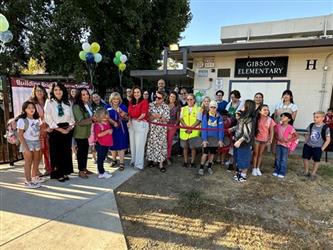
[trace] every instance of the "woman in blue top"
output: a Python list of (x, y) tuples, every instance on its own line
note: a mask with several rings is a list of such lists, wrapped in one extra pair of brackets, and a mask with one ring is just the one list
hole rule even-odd
[(203, 116), (202, 121), (202, 129), (216, 129), (214, 130), (202, 130), (201, 134), (203, 142), (202, 144), (203, 148), (203, 154), (201, 160), (201, 165), (199, 171), (199, 175), (204, 175), (204, 165), (207, 159), (209, 153), (208, 162), (208, 166), (207, 170), (209, 174), (213, 174), (212, 165), (213, 160), (218, 148), (223, 146), (224, 130), (222, 117), (218, 114), (217, 109), (218, 105), (216, 101), (212, 100), (209, 104), (209, 112)]
[(128, 110), (126, 106), (122, 102), (121, 95), (117, 92), (113, 92), (109, 99), (109, 104), (105, 107), (107, 110), (111, 119), (117, 123), (117, 126), (113, 126), (113, 131), (112, 135), (113, 139), (113, 146), (109, 147), (112, 153), (112, 158), (111, 167), (115, 167), (117, 163), (116, 158), (118, 153), (120, 163), (119, 166), (119, 170), (123, 171), (125, 166), (124, 163), (124, 158), (125, 150), (127, 150), (129, 146), (129, 137), (127, 123), (128, 118), (127, 116)]

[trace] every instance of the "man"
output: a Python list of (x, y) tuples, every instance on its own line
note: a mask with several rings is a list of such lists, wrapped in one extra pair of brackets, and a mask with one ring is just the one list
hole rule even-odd
[(167, 94), (169, 94), (165, 87), (166, 83), (165, 83), (164, 79), (159, 79), (157, 83), (157, 89), (153, 91), (152, 92), (150, 98), (152, 102), (155, 101), (156, 96), (156, 92), (158, 91), (163, 92)]
[(127, 97), (123, 98), (123, 103), (128, 109), (130, 98), (131, 100), (132, 89), (128, 88), (126, 90), (126, 96)]
[(181, 108), (182, 107), (183, 107), (187, 105), (187, 99), (188, 93), (186, 88), (181, 88), (179, 97), (180, 101)]
[(222, 111), (225, 110), (226, 107), (228, 103), (227, 101), (223, 100), (224, 92), (222, 90), (218, 90), (216, 93), (216, 101), (218, 105), (218, 106), (217, 110), (220, 115)]

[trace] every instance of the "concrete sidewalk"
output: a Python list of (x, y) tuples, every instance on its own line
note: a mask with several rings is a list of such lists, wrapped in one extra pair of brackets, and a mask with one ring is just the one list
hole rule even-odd
[[(1, 176), (0, 181), (1, 190), (0, 205), (1, 210), (0, 225), (0, 249), (7, 249), (95, 249), (108, 249), (121, 250), (127, 248), (113, 190), (134, 175), (136, 171), (129, 167), (122, 172), (106, 167), (107, 171), (113, 172), (114, 176), (109, 179), (97, 179), (97, 175), (91, 175), (89, 179), (82, 179), (73, 173), (69, 182), (61, 183), (56, 180), (49, 180), (43, 184), (43, 188), (35, 189), (28, 189), (23, 186), (24, 179), (23, 168), (23, 162), (17, 162), (13, 168), (8, 165), (0, 165)], [(89, 160), (89, 169), (96, 173), (96, 165)], [(74, 170), (77, 171), (77, 165), (74, 165)]]

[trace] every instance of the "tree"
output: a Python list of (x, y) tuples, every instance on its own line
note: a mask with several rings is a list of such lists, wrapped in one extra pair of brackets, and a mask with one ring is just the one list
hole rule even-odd
[[(88, 79), (84, 63), (78, 59), (78, 54), (81, 49), (81, 43), (89, 38), (89, 42), (97, 41), (101, 46), (101, 52), (103, 59), (96, 69), (96, 82), (101, 90), (113, 86), (118, 85), (119, 81), (116, 67), (112, 61), (115, 51), (119, 50), (128, 56), (127, 69), (124, 73), (123, 82), (128, 85), (133, 81), (129, 76), (129, 69), (153, 69), (158, 67), (157, 61), (164, 46), (177, 42), (181, 33), (192, 18), (188, 0), (101, 0), (74, 0), (70, 1), (64, 0), (27, 0), (25, 1), (9, 1), (14, 2), (28, 2), (25, 7), (26, 8), (24, 28), (17, 31), (27, 37), (26, 42), (29, 49), (28, 55), (38, 59), (44, 58), (47, 72), (64, 75), (72, 73), (79, 80)], [(16, 18), (13, 11), (13, 16), (7, 17), (9, 21)], [(24, 55), (23, 61), (27, 61), (27, 55)]]

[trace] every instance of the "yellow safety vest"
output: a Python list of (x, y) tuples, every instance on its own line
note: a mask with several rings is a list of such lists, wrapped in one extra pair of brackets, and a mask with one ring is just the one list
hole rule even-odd
[[(189, 113), (189, 107), (187, 106), (181, 108), (181, 116), (187, 127), (188, 126), (192, 126), (197, 120), (197, 116), (200, 111), (200, 107), (196, 106), (194, 106), (192, 107), (192, 111), (193, 112)], [(188, 139), (200, 136), (200, 130), (194, 130), (189, 134), (185, 132), (187, 130), (185, 129), (180, 129), (180, 139), (184, 140), (188, 140)], [(197, 128), (200, 128), (200, 125), (198, 125)]]

